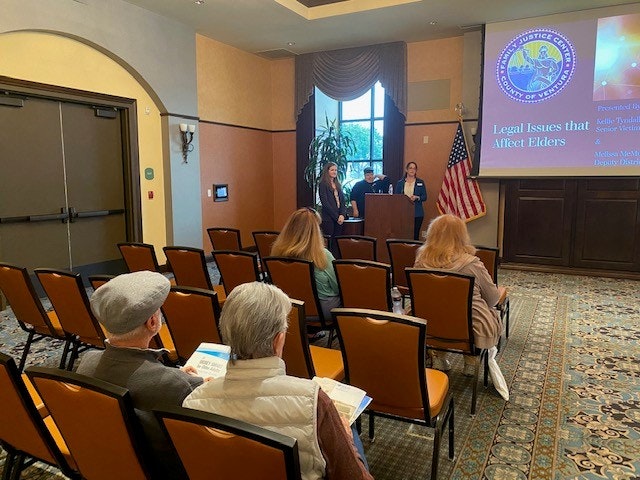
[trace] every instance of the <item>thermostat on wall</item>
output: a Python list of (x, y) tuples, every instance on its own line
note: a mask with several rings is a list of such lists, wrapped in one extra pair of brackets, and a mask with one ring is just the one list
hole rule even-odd
[(228, 184), (215, 184), (213, 185), (214, 195), (214, 202), (228, 201)]

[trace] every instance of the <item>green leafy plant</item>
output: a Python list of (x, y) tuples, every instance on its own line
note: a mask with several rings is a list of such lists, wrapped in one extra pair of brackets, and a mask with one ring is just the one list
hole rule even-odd
[(312, 190), (313, 199), (317, 199), (317, 194), (320, 177), (323, 168), (327, 163), (332, 162), (336, 164), (338, 169), (338, 180), (342, 183), (346, 176), (348, 157), (354, 155), (356, 148), (354, 141), (349, 133), (341, 132), (337, 123), (336, 119), (330, 121), (325, 115), (325, 125), (319, 129), (319, 133), (311, 142), (309, 148), (309, 161), (304, 172), (304, 178)]

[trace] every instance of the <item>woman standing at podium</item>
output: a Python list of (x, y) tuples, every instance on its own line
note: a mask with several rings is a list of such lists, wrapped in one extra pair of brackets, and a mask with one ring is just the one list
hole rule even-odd
[(405, 194), (414, 204), (414, 240), (419, 240), (420, 229), (424, 218), (424, 212), (422, 203), (427, 200), (427, 195), (426, 186), (424, 180), (416, 176), (418, 168), (416, 163), (412, 161), (406, 164), (404, 178), (397, 183), (395, 194)]
[(335, 248), (335, 242), (334, 237), (342, 235), (343, 225), (346, 214), (346, 208), (344, 196), (340, 183), (337, 176), (338, 172), (337, 164), (329, 161), (323, 168), (318, 187), (320, 201), (322, 206), (321, 213), (322, 222), (321, 227), (323, 234), (330, 237), (330, 248), (333, 252)]

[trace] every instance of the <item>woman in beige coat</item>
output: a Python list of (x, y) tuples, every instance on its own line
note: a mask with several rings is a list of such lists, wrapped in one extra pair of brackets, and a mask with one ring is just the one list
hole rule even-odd
[[(435, 218), (429, 225), (425, 242), (419, 249), (416, 255), (415, 267), (436, 269), (458, 273), (473, 275), (475, 279), (472, 303), (472, 323), (476, 346), (485, 349), (489, 349), (497, 345), (502, 330), (502, 326), (496, 306), (506, 297), (506, 290), (502, 287), (497, 287), (479, 258), (475, 256), (476, 249), (471, 244), (466, 225), (460, 218), (447, 214)], [(438, 356), (432, 353), (434, 368), (445, 370), (450, 368), (449, 363), (443, 355)], [(473, 374), (478, 357), (465, 356), (465, 374)]]

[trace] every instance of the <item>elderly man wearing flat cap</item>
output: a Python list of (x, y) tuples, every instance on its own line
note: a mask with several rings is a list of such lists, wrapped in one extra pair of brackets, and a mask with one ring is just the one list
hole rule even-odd
[(82, 356), (78, 372), (128, 389), (138, 416), (149, 441), (154, 461), (150, 462), (153, 478), (174, 479), (188, 478), (183, 468), (152, 413), (153, 408), (181, 405), (186, 396), (204, 381), (193, 372), (165, 366), (161, 361), (164, 350), (149, 349), (150, 340), (159, 332), (162, 325), (160, 309), (170, 290), (170, 282), (162, 275), (156, 272), (142, 271), (117, 276), (96, 290), (90, 300), (91, 308), (95, 316), (108, 332), (105, 351), (88, 351)]

